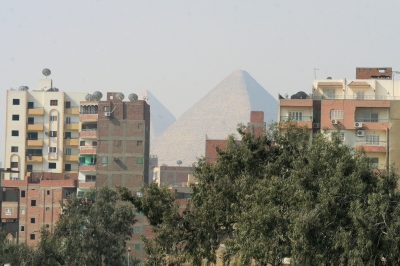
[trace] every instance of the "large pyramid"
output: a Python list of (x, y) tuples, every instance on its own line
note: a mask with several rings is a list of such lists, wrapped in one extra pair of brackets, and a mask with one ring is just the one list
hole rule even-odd
[(172, 124), (176, 121), (175, 117), (151, 92), (147, 90), (142, 90), (138, 95), (139, 100), (145, 100), (149, 103), (150, 107), (150, 119), (151, 123), (150, 128), (150, 145), (152, 145), (157, 137)]
[(177, 160), (183, 161), (183, 165), (190, 165), (197, 161), (197, 157), (204, 156), (205, 150), (205, 142), (206, 136), (210, 139), (226, 139), (229, 134), (236, 133), (237, 123), (242, 123), (247, 124), (250, 119), (250, 111), (264, 111), (265, 122), (269, 123), (277, 118), (277, 101), (245, 71), (237, 70), (227, 77), (204, 97), (192, 107), (188, 110), (174, 123), (159, 136), (153, 144), (151, 153), (157, 155), (159, 160), (159, 164), (176, 165)]

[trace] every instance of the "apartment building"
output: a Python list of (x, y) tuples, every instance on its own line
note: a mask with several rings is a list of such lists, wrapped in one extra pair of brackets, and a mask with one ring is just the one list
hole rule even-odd
[[(10, 231), (12, 236), (16, 242), (34, 245), (38, 240), (40, 228), (45, 227), (52, 231), (60, 213), (60, 201), (66, 200), (69, 196), (75, 193), (79, 194), (88, 189), (107, 185), (111, 187), (124, 186), (136, 191), (149, 180), (149, 168), (150, 108), (146, 101), (138, 101), (135, 94), (129, 95), (128, 100), (124, 101), (124, 94), (110, 91), (103, 102), (101, 92), (96, 92), (91, 95), (87, 93), (72, 93), (62, 92), (53, 87), (52, 80), (47, 78), (39, 80), (39, 87), (31, 91), (25, 86), (7, 92), (6, 133), (4, 166), (19, 173), (4, 173), (2, 185), (1, 219), (2, 227)], [(134, 229), (136, 234), (129, 243), (138, 257), (144, 256), (139, 235), (145, 231), (146, 221), (139, 217)]]
[(4, 180), (24, 180), (26, 176), (33, 172), (72, 173), (77, 174), (78, 168), (77, 153), (78, 155), (78, 143), (69, 140), (72, 136), (77, 136), (78, 132), (79, 114), (79, 103), (88, 93), (73, 93), (61, 92), (52, 86), (52, 79), (40, 79), (38, 88), (31, 92), (27, 86), (22, 86), (16, 90), (7, 90), (6, 113), (6, 132), (4, 165), (14, 170), (18, 170), (20, 173), (5, 173)]
[(400, 140), (398, 135), (400, 128), (398, 124), (400, 99), (400, 81), (391, 79), (394, 73), (391, 68), (356, 68), (356, 79), (323, 79), (313, 80), (312, 89), (309, 95), (300, 92), (286, 99), (279, 95), (278, 110), (278, 121), (281, 122), (290, 119), (297, 121), (299, 126), (305, 126), (310, 130), (310, 135), (321, 129), (326, 129), (328, 133), (340, 129), (340, 136), (344, 143), (357, 149), (364, 148), (368, 157), (372, 158), (378, 169), (387, 169), (390, 164), (400, 165), (400, 152), (394, 148)]

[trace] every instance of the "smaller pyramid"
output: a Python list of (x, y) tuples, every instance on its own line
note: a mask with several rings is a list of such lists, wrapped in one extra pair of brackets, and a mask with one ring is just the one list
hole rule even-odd
[(151, 92), (147, 90), (144, 90), (137, 94), (140, 100), (146, 100), (150, 107), (150, 147), (154, 143), (155, 139), (160, 135), (172, 124), (176, 121), (176, 118)]

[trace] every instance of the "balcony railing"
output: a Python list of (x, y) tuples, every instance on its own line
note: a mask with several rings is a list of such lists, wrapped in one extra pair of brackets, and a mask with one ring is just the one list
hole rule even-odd
[(288, 121), (290, 120), (300, 122), (311, 122), (313, 121), (313, 117), (311, 116), (291, 117), (293, 116), (281, 116), (280, 119), (280, 121)]
[(78, 170), (78, 168), (71, 168), (69, 169), (67, 168), (62, 169), (67, 172), (69, 171), (73, 172), (77, 172)]
[(313, 96), (314, 101), (315, 100), (330, 99), (341, 99), (360, 100), (400, 100), (400, 96), (395, 96), (377, 95), (378, 96), (372, 95), (357, 96), (355, 95), (323, 95), (321, 96)]
[(389, 119), (383, 119), (367, 118), (355, 118), (355, 122), (389, 122)]
[(386, 146), (387, 142), (388, 141), (356, 141), (356, 146)]
[(82, 127), (81, 132), (86, 132), (97, 131), (97, 128), (83, 128)]

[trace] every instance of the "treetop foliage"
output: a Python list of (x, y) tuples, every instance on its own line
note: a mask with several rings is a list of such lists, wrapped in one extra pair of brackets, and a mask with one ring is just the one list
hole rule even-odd
[(379, 172), (362, 151), (357, 151), (343, 144), (336, 132), (330, 137), (323, 133), (314, 134), (311, 139), (307, 128), (289, 122), (283, 130), (276, 124), (271, 126), (263, 136), (255, 137), (245, 132), (243, 125), (238, 128), (241, 138), (241, 142), (229, 135), (225, 149), (217, 149), (218, 157), (215, 164), (208, 164), (204, 158), (199, 159), (194, 170), (198, 183), (192, 185), (192, 195), (184, 211), (179, 210), (175, 197), (167, 187), (159, 188), (153, 183), (143, 188), (143, 196), (132, 195), (127, 190), (122, 196), (147, 216), (155, 234), (154, 238), (145, 240), (148, 255), (147, 265), (183, 265), (187, 263), (198, 266), (205, 260), (209, 263), (215, 263), (218, 255), (222, 258), (225, 265), (281, 265), (283, 258), (290, 257), (293, 265), (379, 265), (383, 257), (389, 265), (400, 264), (400, 222), (399, 203), (400, 195), (396, 188), (398, 177), (394, 170)]

